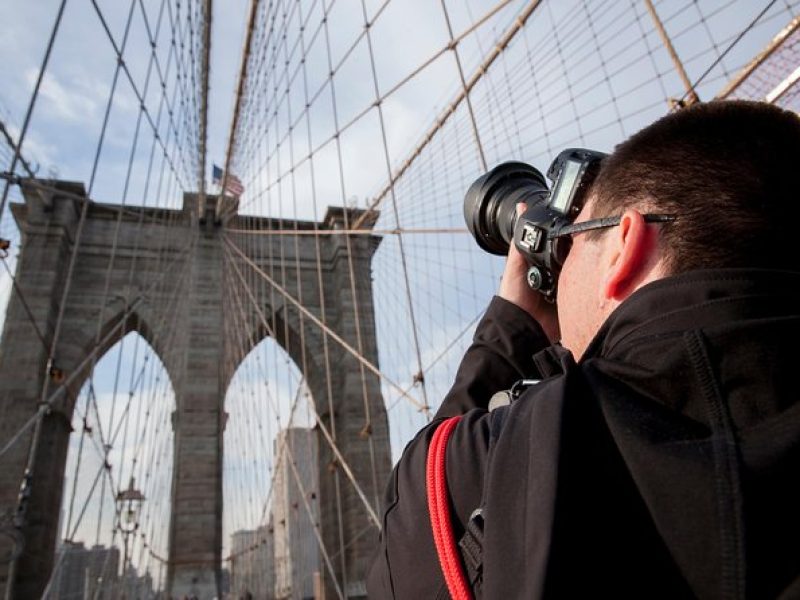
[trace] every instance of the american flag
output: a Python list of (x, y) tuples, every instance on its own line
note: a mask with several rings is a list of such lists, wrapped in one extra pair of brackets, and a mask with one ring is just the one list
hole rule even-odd
[(225, 191), (238, 198), (244, 191), (244, 187), (239, 178), (231, 173), (228, 172), (225, 187)]
[(225, 191), (238, 198), (244, 191), (244, 187), (240, 179), (231, 173), (227, 173), (227, 179), (225, 178), (223, 169), (215, 164), (212, 167), (212, 184), (221, 186), (223, 181), (225, 181)]

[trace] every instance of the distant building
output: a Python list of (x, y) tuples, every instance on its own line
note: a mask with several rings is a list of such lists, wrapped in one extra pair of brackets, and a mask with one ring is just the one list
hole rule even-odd
[(231, 589), (231, 574), (229, 569), (223, 568), (221, 571), (221, 575), (220, 590), (223, 595), (223, 598), (229, 598)]
[(153, 579), (149, 571), (146, 571), (144, 575), (140, 576), (133, 564), (128, 566), (118, 584), (118, 597), (128, 600), (153, 600), (156, 596), (153, 584)]
[(229, 585), (230, 597), (234, 599), (257, 600), (274, 598), (273, 543), (271, 528), (262, 526), (255, 530), (241, 530), (234, 533), (231, 537), (230, 581)]
[[(301, 600), (314, 597), (314, 573), (319, 571), (320, 555), (315, 530), (319, 525), (318, 481), (316, 436), (314, 431), (303, 428), (289, 428), (280, 432), (275, 442), (275, 456), (279, 458), (277, 462), (272, 501), (272, 520), (274, 531), (275, 598), (282, 600), (286, 599)], [(285, 448), (281, 454), (280, 449), (285, 442)]]
[(272, 510), (269, 525), (253, 530), (240, 530), (231, 535), (230, 587), (229, 597), (234, 600), (302, 600), (314, 598), (314, 576), (320, 569), (319, 549), (314, 530), (319, 524), (318, 484), (316, 435), (313, 431), (303, 428), (290, 428), (280, 432), (275, 442), (276, 469), (272, 494)]
[(66, 542), (58, 549), (57, 563), (58, 567), (53, 576), (50, 597), (59, 600), (91, 599), (108, 600), (118, 597), (117, 590), (120, 553), (116, 547), (107, 548), (101, 545), (96, 545), (87, 550), (81, 542), (73, 543)]

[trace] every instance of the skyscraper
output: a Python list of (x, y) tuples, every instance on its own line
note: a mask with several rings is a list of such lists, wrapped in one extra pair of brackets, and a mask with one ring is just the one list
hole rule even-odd
[(312, 430), (303, 428), (289, 428), (280, 432), (275, 442), (276, 469), (272, 505), (272, 517), (274, 529), (275, 597), (281, 599), (301, 600), (314, 597), (314, 573), (319, 570), (319, 547), (314, 530), (319, 524), (317, 457), (316, 435)]
[(98, 544), (88, 549), (80, 542), (66, 542), (60, 547), (57, 562), (58, 567), (54, 575), (49, 597), (57, 599), (94, 598), (101, 600), (116, 598), (120, 557), (119, 549), (115, 547), (107, 548)]
[(271, 599), (275, 597), (274, 586), (274, 570), (273, 535), (271, 526), (262, 526), (255, 530), (239, 530), (231, 535), (230, 592), (233, 598)]

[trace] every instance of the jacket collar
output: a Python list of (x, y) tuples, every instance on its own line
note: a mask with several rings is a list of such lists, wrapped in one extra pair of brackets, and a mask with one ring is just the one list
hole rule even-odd
[[(584, 360), (598, 356), (612, 356), (630, 345), (658, 336), (734, 322), (739, 320), (759, 317), (758, 312), (780, 310), (783, 305), (794, 314), (798, 313), (796, 300), (800, 286), (800, 272), (759, 269), (732, 268), (732, 269), (697, 270), (665, 278), (648, 284), (635, 292), (610, 315), (596, 335), (584, 355)], [(763, 302), (768, 299), (794, 298), (794, 302)]]

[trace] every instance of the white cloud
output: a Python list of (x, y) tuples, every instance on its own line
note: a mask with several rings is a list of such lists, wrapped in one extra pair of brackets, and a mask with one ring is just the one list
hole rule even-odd
[[(87, 79), (77, 78), (67, 84), (62, 84), (52, 73), (46, 73), (42, 81), (40, 89), (40, 96), (45, 103), (45, 109), (49, 118), (88, 123), (96, 119), (99, 109), (98, 98), (103, 97), (98, 88), (102, 85)], [(35, 84), (38, 74), (37, 69), (28, 69), (25, 73), (26, 82), (31, 86)]]

